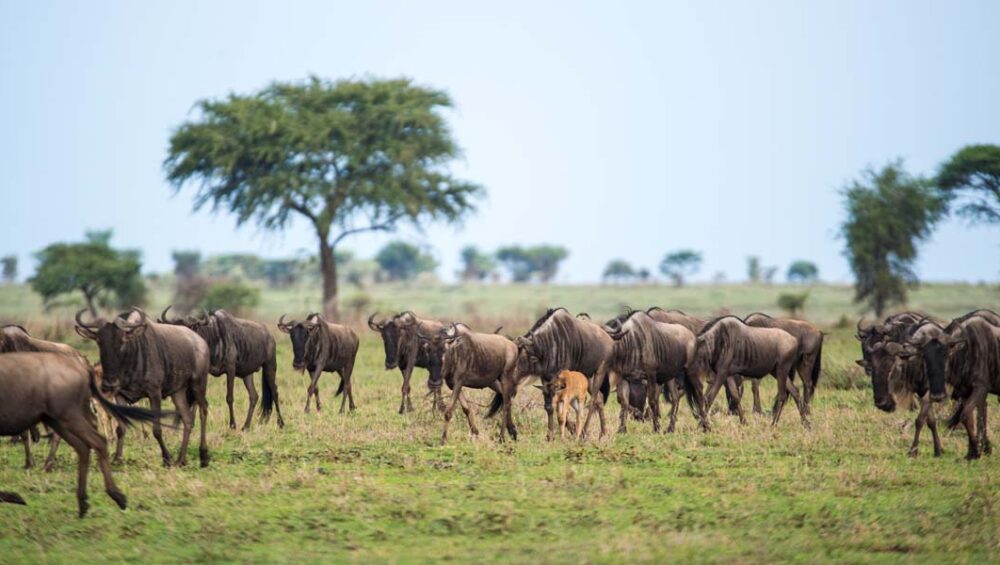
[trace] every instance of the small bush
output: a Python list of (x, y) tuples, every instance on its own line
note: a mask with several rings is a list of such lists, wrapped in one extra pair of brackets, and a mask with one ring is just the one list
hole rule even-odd
[(260, 292), (258, 288), (234, 281), (224, 281), (213, 284), (209, 289), (201, 303), (202, 307), (209, 310), (224, 309), (236, 315), (245, 315), (260, 303)]

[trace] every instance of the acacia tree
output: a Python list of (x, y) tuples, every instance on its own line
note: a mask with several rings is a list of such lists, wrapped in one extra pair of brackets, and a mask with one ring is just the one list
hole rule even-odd
[(798, 283), (814, 283), (818, 278), (818, 267), (812, 262), (805, 260), (797, 260), (789, 266), (786, 277), (789, 282)]
[(109, 246), (111, 231), (88, 232), (86, 241), (81, 243), (57, 243), (50, 245), (37, 253), (38, 266), (35, 274), (29, 281), (32, 288), (48, 302), (63, 294), (78, 291), (82, 293), (92, 316), (97, 317), (97, 303), (124, 307), (143, 304), (145, 297), (145, 287), (140, 274), (141, 265), (138, 252), (129, 250), (115, 250)]
[(314, 229), (318, 242), (325, 315), (337, 318), (337, 275), (336, 246), (349, 236), (366, 231), (392, 231), (401, 221), (419, 226), (427, 220), (457, 221), (473, 208), (472, 200), (483, 192), (479, 185), (453, 178), (447, 167), (460, 153), (441, 112), (453, 104), (444, 91), (417, 86), (410, 79), (326, 81), (313, 77), (303, 83), (275, 83), (252, 95), (232, 94), (221, 100), (204, 100), (198, 103), (199, 116), (177, 128), (171, 136), (169, 152), (163, 167), (176, 192), (189, 182), (199, 183), (194, 205), (196, 210), (211, 202), (213, 210), (224, 207), (236, 215), (239, 225), (252, 219), (267, 230), (283, 230), (295, 215), (306, 219)]
[(496, 261), (491, 255), (481, 252), (474, 246), (470, 245), (463, 248), (460, 252), (460, 256), (463, 268), (458, 274), (465, 281), (483, 281), (490, 277), (496, 270)]
[(667, 254), (660, 263), (660, 271), (674, 282), (675, 286), (682, 286), (688, 277), (696, 273), (700, 267), (702, 261), (702, 257), (701, 253), (688, 249), (683, 249)]
[(913, 266), (918, 254), (917, 245), (929, 236), (934, 226), (947, 212), (947, 201), (930, 181), (911, 176), (903, 170), (901, 160), (888, 164), (880, 170), (866, 170), (843, 190), (847, 218), (840, 229), (846, 245), (845, 253), (855, 274), (855, 302), (865, 301), (879, 318), (890, 305), (906, 301), (908, 287), (918, 282)]
[(1000, 224), (1000, 146), (992, 145), (969, 145), (956, 152), (940, 169), (936, 181), (941, 190), (950, 196), (961, 194), (968, 196), (972, 199), (959, 207), (958, 213), (974, 221)]
[(615, 259), (609, 262), (602, 274), (602, 278), (606, 281), (612, 281), (625, 282), (637, 278), (637, 273), (633, 267), (626, 261), (622, 259)]

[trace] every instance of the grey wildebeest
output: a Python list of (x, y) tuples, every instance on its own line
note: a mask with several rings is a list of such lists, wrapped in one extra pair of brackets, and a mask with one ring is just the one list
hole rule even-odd
[(413, 410), (410, 395), (411, 388), (410, 383), (412, 372), (416, 366), (428, 370), (428, 387), (433, 399), (435, 409), (442, 406), (441, 395), (442, 378), (441, 373), (442, 361), (440, 355), (431, 353), (426, 342), (419, 339), (418, 334), (433, 335), (441, 331), (445, 326), (442, 322), (418, 318), (412, 311), (405, 311), (385, 320), (376, 321), (377, 311), (368, 318), (368, 326), (382, 337), (384, 346), (386, 371), (398, 367), (402, 374), (401, 402), (399, 410), (400, 414)]
[[(647, 380), (647, 393), (650, 403), (654, 431), (659, 431), (659, 391), (663, 390), (664, 395), (672, 405), (668, 432), (674, 432), (681, 393), (686, 396), (695, 415), (703, 426), (707, 423), (701, 408), (703, 404), (702, 387), (692, 369), (696, 353), (695, 335), (684, 325), (657, 321), (645, 312), (638, 310), (620, 315), (605, 324), (604, 329), (614, 341), (609, 368), (618, 374), (640, 376)], [(626, 409), (621, 411), (620, 432), (626, 431)], [(620, 401), (625, 403), (624, 408), (628, 408), (628, 398), (620, 395)]]
[[(48, 352), (62, 354), (87, 366), (89, 365), (85, 358), (74, 348), (66, 344), (44, 340), (31, 336), (23, 326), (11, 324), (0, 327), (0, 353), (25, 352)], [(33, 437), (36, 442), (40, 435), (36, 428), (24, 432), (21, 438), (25, 451), (25, 468), (33, 468), (33, 460), (30, 447)], [(54, 468), (56, 452), (58, 448), (59, 440), (58, 435), (51, 435), (50, 440), (50, 451), (43, 468), (46, 472)]]
[(590, 418), (596, 409), (599, 416), (602, 438), (606, 432), (606, 423), (604, 409), (604, 401), (609, 391), (608, 366), (614, 340), (599, 325), (589, 320), (574, 317), (564, 307), (549, 309), (524, 336), (517, 338), (518, 356), (518, 373), (524, 375), (538, 375), (543, 382), (544, 405), (548, 416), (547, 440), (553, 440), (555, 431), (555, 415), (552, 403), (553, 393), (550, 384), (560, 371), (570, 370), (582, 373), (589, 378), (591, 400), (584, 425), (583, 434), (587, 433)]
[[(933, 412), (933, 402), (943, 400), (946, 395), (944, 384), (946, 336), (942, 327), (934, 321), (925, 320), (909, 327), (904, 342), (885, 340), (874, 345), (872, 353), (873, 367), (871, 374), (875, 404), (880, 409), (889, 412), (895, 411), (896, 403), (892, 390), (902, 390), (907, 397), (914, 394), (919, 398), (920, 408), (915, 423), (914, 437), (909, 452), (909, 456), (917, 456), (920, 434), (925, 423), (930, 429), (933, 437), (934, 453), (936, 457), (941, 455), (942, 449), (935, 416)], [(889, 384), (886, 379), (899, 380), (899, 384)]]
[(320, 412), (321, 408), (318, 380), (323, 372), (337, 372), (341, 380), (335, 395), (343, 395), (340, 412), (345, 412), (345, 403), (349, 402), (350, 411), (354, 411), (356, 407), (353, 396), (352, 375), (359, 344), (359, 337), (351, 328), (328, 322), (317, 313), (311, 313), (302, 321), (284, 322), (285, 314), (279, 319), (278, 326), (281, 331), (289, 334), (293, 349), (293, 368), (299, 371), (306, 371), (311, 376), (304, 411), (308, 414), (310, 398), (315, 397), (316, 410)]
[[(210, 357), (208, 345), (197, 333), (184, 326), (154, 323), (141, 309), (134, 308), (108, 321), (85, 322), (80, 318), (85, 309), (76, 314), (76, 331), (83, 337), (97, 341), (104, 374), (102, 385), (103, 390), (130, 403), (147, 397), (154, 415), (161, 415), (161, 400), (170, 396), (183, 422), (182, 441), (175, 465), (182, 466), (187, 463), (187, 449), (194, 424), (196, 404), (200, 419), (199, 459), (202, 467), (208, 466), (210, 460), (206, 434), (208, 407), (206, 396)], [(153, 421), (153, 434), (159, 445), (164, 464), (170, 466), (172, 459), (163, 438), (159, 417)], [(124, 441), (124, 433), (119, 433), (115, 458), (120, 459)]]
[[(126, 497), (117, 487), (112, 476), (106, 440), (98, 431), (96, 419), (91, 409), (91, 399), (96, 399), (106, 411), (124, 424), (134, 421), (157, 421), (159, 416), (140, 408), (121, 406), (109, 402), (97, 391), (92, 368), (60, 353), (18, 353), (0, 355), (0, 428), (0, 435), (17, 435), (40, 423), (46, 424), (75, 449), (78, 457), (77, 501), (80, 518), (85, 515), (89, 507), (86, 487), (91, 451), (96, 451), (107, 494), (124, 510), (127, 505)], [(24, 504), (23, 499), (7, 492), (4, 501)]]
[(502, 405), (504, 416), (503, 429), (516, 441), (517, 431), (512, 418), (511, 405), (518, 384), (517, 359), (518, 354), (517, 347), (509, 338), (495, 333), (489, 334), (473, 332), (466, 324), (454, 323), (432, 336), (418, 334), (422, 341), (426, 341), (431, 354), (441, 354), (442, 364), (442, 377), (452, 391), (452, 398), (445, 411), (442, 443), (446, 442), (448, 428), (456, 406), (460, 404), (466, 416), (471, 433), (479, 435), (468, 402), (462, 395), (463, 388), (481, 389), (486, 388), (494, 390), (494, 399), (487, 417), (494, 415)]
[[(991, 450), (987, 434), (986, 398), (990, 394), (1000, 395), (1000, 326), (994, 324), (995, 318), (991, 316), (973, 315), (955, 320), (945, 328), (945, 336), (941, 339), (947, 346), (944, 375), (952, 389), (952, 396), (958, 403), (948, 423), (951, 428), (963, 423), (968, 437), (967, 459), (976, 459), (984, 452), (988, 454)], [(931, 373), (931, 386), (935, 389), (940, 389), (940, 385), (934, 381), (940, 380), (940, 375)], [(978, 429), (972, 418), (978, 410)]]
[(277, 411), (277, 425), (284, 428), (276, 379), (277, 364), (275, 339), (264, 325), (258, 322), (235, 317), (224, 310), (217, 310), (197, 316), (171, 320), (167, 318), (170, 305), (162, 313), (158, 321), (162, 324), (182, 325), (191, 329), (204, 339), (209, 346), (210, 358), (210, 374), (214, 376), (226, 375), (227, 392), (226, 399), (229, 411), (229, 427), (235, 430), (236, 424), (234, 409), (234, 384), (237, 377), (243, 381), (249, 397), (249, 406), (242, 429), (250, 429), (253, 415), (259, 399), (253, 380), (253, 374), (260, 370), (262, 375), (261, 421), (266, 421), (273, 411)]
[[(778, 385), (778, 395), (771, 426), (777, 425), (789, 392), (796, 402), (803, 424), (808, 427), (809, 423), (803, 399), (789, 377), (797, 357), (798, 343), (794, 337), (784, 330), (776, 328), (761, 328), (748, 326), (737, 316), (724, 316), (709, 323), (697, 337), (696, 363), (697, 373), (708, 372), (713, 375), (713, 381), (706, 395), (705, 415), (711, 406), (719, 389), (723, 384), (735, 388), (728, 378), (736, 374), (751, 378), (761, 378), (769, 374), (776, 378)], [(746, 421), (741, 404), (737, 410), (742, 424)], [(732, 394), (738, 399), (738, 391), (732, 390)]]
[[(822, 350), (824, 337), (822, 331), (814, 325), (805, 321), (787, 318), (774, 318), (766, 314), (758, 312), (748, 315), (743, 319), (746, 324), (753, 327), (776, 328), (783, 329), (798, 340), (798, 357), (792, 373), (798, 372), (802, 380), (803, 386), (803, 398), (807, 413), (821, 372)], [(759, 386), (759, 379), (752, 379), (752, 389), (754, 400), (754, 409), (755, 413), (761, 413)]]

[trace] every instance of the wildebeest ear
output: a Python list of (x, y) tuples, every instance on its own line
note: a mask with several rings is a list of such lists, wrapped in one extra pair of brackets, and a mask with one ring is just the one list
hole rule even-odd
[(865, 367), (867, 366), (867, 362), (865, 360), (861, 359), (857, 360), (855, 362), (858, 366)]

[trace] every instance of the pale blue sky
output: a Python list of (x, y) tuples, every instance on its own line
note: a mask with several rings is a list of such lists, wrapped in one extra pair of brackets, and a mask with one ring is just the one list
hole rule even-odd
[[(0, 227), (0, 254), (17, 253), (23, 261), (49, 242), (80, 239), (85, 228), (114, 227), (116, 245), (142, 248), (147, 270), (168, 270), (171, 249), (199, 248), (207, 253), (246, 251), (275, 257), (315, 248), (314, 239), (301, 222), (283, 234), (268, 234), (249, 226), (237, 230), (230, 215), (191, 212), (192, 189), (172, 197), (161, 168), (171, 129), (187, 118), (196, 99), (258, 89), (274, 79), (405, 75), (450, 92), (457, 105), (449, 120), (466, 156), (455, 170), (487, 187), (490, 196), (462, 228), (437, 227), (403, 236), (432, 246), (447, 279), (457, 267), (458, 249), (469, 242), (490, 249), (505, 244), (557, 243), (572, 250), (560, 281), (594, 282), (609, 259), (620, 257), (654, 270), (666, 251), (687, 246), (704, 251), (702, 281), (723, 270), (732, 281), (745, 277), (745, 256), (755, 254), (783, 269), (795, 258), (815, 259), (825, 280), (851, 280), (836, 233), (843, 216), (839, 189), (862, 168), (902, 156), (911, 172), (928, 174), (961, 145), (977, 142), (1000, 143), (1000, 3), (996, 2), (478, 2), (0, 2), (0, 192), (5, 219)], [(930, 280), (996, 280), (1000, 271), (1000, 229), (971, 228), (951, 218), (924, 247), (917, 272)], [(351, 238), (345, 246), (369, 255), (392, 235)]]

